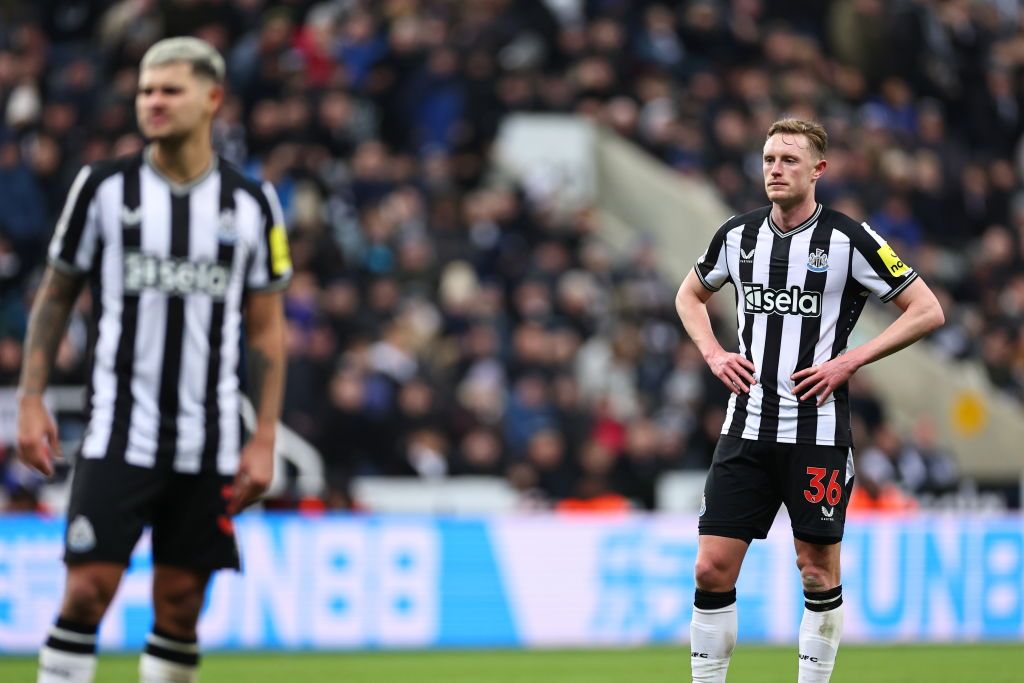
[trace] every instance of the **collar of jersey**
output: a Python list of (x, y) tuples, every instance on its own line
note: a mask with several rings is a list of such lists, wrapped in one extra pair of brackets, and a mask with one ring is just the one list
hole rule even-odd
[(143, 151), (143, 158), (147, 166), (162, 180), (168, 184), (173, 194), (180, 195), (185, 195), (208, 178), (218, 168), (218, 156), (214, 153), (210, 166), (201, 175), (189, 182), (183, 184), (172, 180), (162, 173), (151, 160), (152, 150), (151, 146), (146, 146)]
[(781, 238), (787, 238), (812, 226), (818, 219), (822, 211), (823, 206), (819, 203), (810, 217), (799, 225), (788, 231), (782, 231), (773, 221), (771, 215), (771, 211), (769, 211), (767, 221), (772, 230)]

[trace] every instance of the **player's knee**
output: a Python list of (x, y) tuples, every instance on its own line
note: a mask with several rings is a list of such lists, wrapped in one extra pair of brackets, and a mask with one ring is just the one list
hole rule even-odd
[(833, 588), (838, 585), (838, 571), (816, 563), (798, 558), (797, 564), (799, 569), (804, 590), (811, 592), (817, 592)]
[(696, 585), (703, 590), (716, 591), (728, 591), (734, 587), (737, 571), (727, 562), (720, 558), (702, 556), (698, 557), (695, 567), (695, 573)]
[(154, 609), (156, 622), (159, 627), (176, 637), (187, 638), (194, 637), (197, 623), (202, 606), (204, 595), (204, 591), (192, 585), (180, 584), (162, 586), (155, 591), (154, 600)]
[(98, 623), (102, 618), (113, 597), (117, 584), (111, 586), (101, 577), (92, 574), (71, 572), (68, 577), (62, 609), (62, 616), (79, 623), (92, 624)]

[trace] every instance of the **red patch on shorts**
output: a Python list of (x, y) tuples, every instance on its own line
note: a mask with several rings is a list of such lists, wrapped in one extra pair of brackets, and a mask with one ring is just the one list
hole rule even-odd
[(217, 517), (217, 522), (220, 529), (225, 535), (230, 536), (234, 535), (234, 528), (232, 520), (226, 515), (221, 515)]

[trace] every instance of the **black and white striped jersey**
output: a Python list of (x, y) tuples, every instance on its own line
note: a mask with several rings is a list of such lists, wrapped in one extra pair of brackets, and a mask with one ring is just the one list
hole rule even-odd
[(736, 289), (739, 352), (754, 363), (757, 382), (749, 393), (731, 396), (722, 433), (745, 439), (852, 447), (847, 386), (840, 387), (820, 409), (812, 398), (801, 402), (793, 393), (792, 373), (833, 358), (845, 352), (850, 334), (871, 292), (888, 302), (906, 288), (918, 276), (876, 232), (842, 214), (819, 205), (813, 215), (796, 228), (783, 233), (770, 218), (770, 206), (730, 218), (718, 231), (694, 268), (703, 286), (714, 292), (730, 281)]
[(179, 472), (217, 471), (229, 475), (237, 470), (240, 440), (238, 368), (244, 291), (282, 289), (290, 279), (291, 265), (281, 207), (272, 186), (252, 181), (226, 161), (217, 158), (207, 174), (184, 186), (170, 181), (151, 165), (148, 150), (134, 156), (84, 167), (74, 181), (49, 248), (49, 263), (60, 271), (89, 276), (94, 289), (94, 348), (89, 385), (89, 421), (81, 452), (85, 458), (117, 458), (142, 467), (167, 466)]

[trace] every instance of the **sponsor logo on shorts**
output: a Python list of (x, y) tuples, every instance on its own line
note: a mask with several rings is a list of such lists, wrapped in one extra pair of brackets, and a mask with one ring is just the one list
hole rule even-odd
[(698, 516), (701, 517), (705, 514), (706, 510), (706, 499), (704, 495), (702, 495), (701, 503), (699, 511)]
[(67, 544), (69, 549), (74, 552), (81, 553), (87, 552), (93, 549), (96, 544), (96, 539), (93, 527), (90, 521), (83, 515), (77, 515), (69, 525), (67, 531)]

